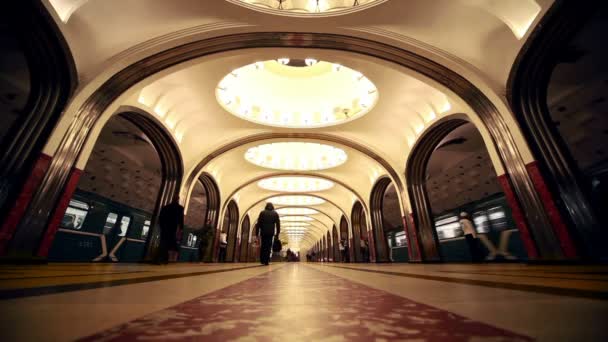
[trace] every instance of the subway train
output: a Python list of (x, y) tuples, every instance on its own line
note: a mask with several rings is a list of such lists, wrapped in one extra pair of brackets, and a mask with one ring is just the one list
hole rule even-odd
[(459, 219), (460, 212), (467, 212), (473, 220), (477, 232), (478, 248), (482, 255), (482, 260), (489, 261), (504, 261), (525, 260), (527, 256), (525, 249), (519, 237), (519, 232), (511, 215), (510, 209), (503, 194), (499, 193), (465, 205), (440, 214), (435, 217), (435, 226), (443, 261), (451, 262), (468, 262), (472, 260)]
[[(49, 261), (75, 261), (88, 262), (92, 261), (125, 262), (138, 262), (143, 259), (151, 223), (152, 214), (148, 212), (122, 204), (94, 193), (77, 190), (71, 200), (63, 217), (52, 247), (49, 253)], [(179, 261), (198, 261), (198, 238), (194, 228), (186, 226), (183, 231), (183, 236), (180, 248)]]

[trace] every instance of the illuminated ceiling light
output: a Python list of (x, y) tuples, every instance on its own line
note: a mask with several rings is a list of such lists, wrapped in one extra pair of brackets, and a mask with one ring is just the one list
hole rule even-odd
[(267, 200), (267, 201), (272, 203), (276, 205), (301, 205), (299, 206), (308, 205), (316, 205), (320, 204), (325, 203), (324, 199), (317, 197), (305, 195), (282, 195), (280, 196), (274, 196)]
[(328, 13), (352, 12), (354, 10), (364, 9), (382, 2), (382, 0), (290, 0), (231, 0), (233, 1), (242, 2), (261, 9), (265, 11), (272, 11), (278, 14), (289, 14), (291, 13), (299, 15), (318, 15)]
[(310, 215), (317, 214), (320, 213), (316, 210), (309, 208), (281, 208), (276, 210), (280, 215)]
[(328, 190), (334, 186), (334, 182), (320, 178), (315, 177), (287, 176), (280, 176), (263, 179), (258, 182), (259, 187), (267, 190), (283, 192), (315, 192)]
[(282, 225), (286, 227), (291, 227), (295, 228), (308, 229), (304, 227), (306, 227), (310, 226), (310, 223), (298, 221), (289, 221), (286, 217), (285, 220), (282, 220)]
[(259, 166), (272, 169), (283, 170), (301, 171), (322, 170), (333, 168), (345, 163), (348, 157), (345, 151), (339, 148), (333, 146), (315, 143), (299, 142), (279, 142), (277, 143), (264, 144), (249, 148), (246, 152), (244, 157), (249, 162)]
[[(288, 216), (281, 216), (281, 221), (289, 222), (307, 222), (315, 220), (311, 217), (307, 216), (286, 215)], [(289, 224), (292, 225), (291, 223)]]
[(308, 228), (302, 227), (296, 227), (289, 226), (285, 227), (281, 227), (288, 232), (307, 232), (308, 230)]
[(307, 58), (305, 59), (305, 63), (307, 66), (311, 66), (318, 63), (318, 60), (313, 58)]
[[(255, 123), (277, 127), (298, 128), (315, 128), (341, 124), (359, 118), (372, 110), (378, 100), (378, 92), (376, 86), (360, 72), (341, 65), (309, 58), (301, 59), (280, 58), (276, 60), (259, 61), (237, 68), (221, 79), (216, 88), (216, 98), (219, 105), (228, 112), (238, 117)], [(247, 104), (247, 116), (243, 114), (243, 104)]]
[(450, 102), (446, 100), (446, 102), (443, 107), (442, 109), (442, 113), (449, 112), (447, 111), (451, 110), (451, 106)]

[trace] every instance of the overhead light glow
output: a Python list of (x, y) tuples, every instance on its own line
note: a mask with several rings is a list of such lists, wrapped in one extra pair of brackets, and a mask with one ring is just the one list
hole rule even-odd
[(312, 215), (317, 214), (320, 212), (319, 211), (309, 208), (281, 208), (276, 210), (279, 215)]
[(274, 196), (267, 200), (267, 201), (272, 203), (276, 205), (294, 205), (298, 206), (315, 205), (325, 203), (324, 199), (317, 197), (305, 195), (282, 195), (280, 196)]
[(336, 167), (346, 162), (347, 158), (347, 153), (343, 150), (333, 146), (315, 143), (295, 142), (279, 142), (274, 143), (259, 145), (248, 149), (245, 154), (245, 159), (254, 164), (263, 167), (272, 169), (301, 171), (308, 170), (322, 170)]
[(307, 58), (305, 59), (305, 63), (307, 66), (311, 66), (317, 63), (319, 61), (313, 58)]
[(380, 3), (380, 0), (348, 0), (292, 0), (288, 1), (268, 0), (237, 0), (260, 8), (266, 10), (275, 10), (277, 14), (291, 13), (298, 14), (317, 15), (327, 13), (339, 13), (345, 11), (349, 12), (354, 10), (363, 9), (375, 4)]
[[(307, 216), (285, 215), (287, 216), (280, 216), (281, 221), (290, 222), (307, 222), (315, 220), (311, 217)], [(292, 225), (292, 223), (288, 223), (291, 225)]]
[(335, 184), (331, 181), (316, 177), (286, 176), (280, 176), (264, 179), (259, 181), (258, 186), (267, 190), (285, 192), (314, 192), (327, 190), (333, 187)]
[(373, 82), (360, 72), (342, 65), (318, 60), (314, 58), (299, 59), (283, 57), (275, 60), (257, 61), (233, 70), (220, 80), (216, 89), (216, 101), (228, 112), (238, 117), (255, 123), (277, 127), (300, 128), (314, 128), (340, 124), (359, 118), (369, 112), (378, 101), (378, 91)]
[(305, 229), (308, 229), (304, 227), (306, 227), (310, 226), (310, 223), (307, 222), (291, 221), (288, 220), (288, 217), (284, 217), (282, 220), (282, 226), (289, 227)]

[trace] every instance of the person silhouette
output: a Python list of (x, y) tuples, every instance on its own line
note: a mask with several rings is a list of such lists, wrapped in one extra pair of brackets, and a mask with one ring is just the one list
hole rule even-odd
[(261, 239), (260, 258), (261, 265), (269, 265), (271, 248), (273, 243), (273, 237), (278, 239), (280, 232), (280, 221), (278, 213), (275, 211), (272, 203), (267, 202), (264, 210), (260, 212), (256, 226), (256, 235)]
[(176, 194), (173, 198), (172, 202), (164, 206), (161, 210), (159, 215), (160, 237), (160, 241), (157, 259), (157, 263), (162, 264), (166, 264), (170, 261), (176, 261), (177, 259), (179, 249), (178, 236), (182, 232), (184, 221), (184, 207), (179, 204), (179, 195)]

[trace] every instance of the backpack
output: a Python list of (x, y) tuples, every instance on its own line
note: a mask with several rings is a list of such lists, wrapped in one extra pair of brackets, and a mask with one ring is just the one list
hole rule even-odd
[(272, 248), (273, 252), (277, 253), (281, 251), (282, 249), (282, 243), (279, 238), (275, 238)]

